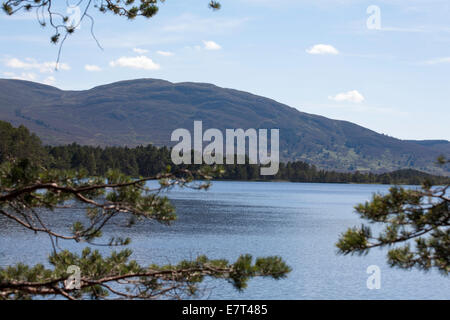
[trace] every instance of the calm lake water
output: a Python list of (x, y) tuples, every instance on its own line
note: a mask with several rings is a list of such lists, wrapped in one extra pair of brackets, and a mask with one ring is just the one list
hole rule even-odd
[[(366, 256), (337, 256), (335, 245), (339, 235), (348, 227), (362, 224), (353, 208), (355, 204), (369, 200), (374, 192), (387, 193), (388, 186), (374, 185), (319, 184), (272, 182), (214, 182), (210, 191), (173, 190), (168, 193), (176, 207), (179, 219), (170, 227), (148, 222), (138, 224), (131, 229), (123, 227), (123, 223), (119, 221), (105, 230), (105, 238), (111, 235), (130, 236), (133, 241), (131, 247), (134, 251), (134, 258), (143, 264), (176, 262), (182, 259), (188, 259), (204, 253), (211, 258), (236, 259), (240, 254), (247, 253), (257, 256), (281, 255), (293, 269), (286, 279), (276, 281), (269, 279), (252, 279), (244, 292), (237, 292), (225, 281), (208, 281), (201, 298), (208, 299), (450, 299), (450, 279), (435, 272), (405, 271), (388, 267), (386, 263), (386, 249), (377, 249)], [(45, 263), (51, 247), (47, 236), (30, 233), (10, 222), (0, 219), (0, 265), (4, 266), (21, 261), (27, 263)], [(369, 290), (366, 285), (367, 276), (366, 270), (369, 265), (378, 265), (381, 270), (381, 289)], [(44, 217), (56, 230), (68, 227), (73, 219), (67, 214)], [(70, 242), (60, 242), (61, 247), (79, 251), (84, 246)]]

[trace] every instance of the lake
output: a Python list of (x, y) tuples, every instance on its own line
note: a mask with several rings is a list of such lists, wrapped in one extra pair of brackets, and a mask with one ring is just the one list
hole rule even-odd
[[(450, 299), (450, 279), (434, 271), (426, 273), (416, 270), (408, 271), (390, 268), (386, 263), (386, 249), (377, 249), (364, 256), (341, 256), (336, 254), (335, 244), (339, 235), (351, 226), (360, 225), (362, 221), (358, 217), (353, 208), (356, 204), (369, 200), (374, 192), (387, 193), (389, 185), (323, 184), (276, 182), (240, 182), (216, 181), (208, 191), (197, 191), (186, 189), (175, 189), (168, 193), (177, 209), (178, 219), (171, 227), (148, 222), (138, 224), (128, 229), (120, 221), (105, 229), (105, 240), (110, 234), (132, 237), (133, 258), (144, 264), (175, 262), (204, 254), (211, 258), (226, 258), (234, 261), (240, 254), (248, 253), (257, 256), (280, 255), (294, 269), (286, 279), (276, 281), (271, 279), (252, 279), (247, 289), (238, 293), (228, 282), (214, 280), (207, 282), (200, 298), (209, 299)], [(27, 263), (44, 263), (51, 248), (48, 236), (36, 235), (4, 219), (0, 219), (0, 265), (4, 266), (21, 261)], [(44, 216), (47, 222), (57, 230), (68, 227), (78, 211), (63, 215)], [(371, 265), (377, 265), (381, 270), (381, 289), (369, 290), (366, 285), (368, 275), (365, 270)], [(79, 251), (82, 245), (64, 241), (61, 247)]]

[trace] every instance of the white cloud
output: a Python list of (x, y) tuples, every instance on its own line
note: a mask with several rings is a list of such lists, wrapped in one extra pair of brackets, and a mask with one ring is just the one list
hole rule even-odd
[(44, 85), (45, 84), (50, 85), (54, 84), (55, 80), (56, 80), (55, 77), (51, 76), (48, 77), (43, 80)]
[(169, 56), (173, 56), (174, 54), (173, 52), (165, 51), (157, 51), (157, 54), (168, 57)]
[(160, 65), (156, 63), (151, 59), (147, 57), (142, 55), (143, 56), (129, 57), (122, 57), (114, 61), (110, 61), (110, 66), (114, 67), (118, 66), (123, 67), (127, 67), (137, 69), (154, 70), (156, 70), (160, 69)]
[(432, 65), (444, 63), (450, 63), (450, 57), (441, 57), (443, 58), (438, 58), (429, 60), (425, 62), (425, 64)]
[(19, 75), (13, 72), (4, 72), (3, 75), (8, 78), (19, 80), (35, 81), (37, 77), (36, 74), (32, 73), (23, 72)]
[(323, 55), (328, 54), (335, 55), (339, 54), (339, 51), (334, 47), (330, 45), (322, 44), (317, 44), (306, 50), (307, 53), (317, 55)]
[(148, 50), (144, 49), (137, 48), (133, 48), (133, 52), (143, 55), (142, 54), (148, 53)]
[(101, 68), (100, 67), (96, 65), (92, 65), (86, 64), (84, 68), (86, 68), (84, 69), (90, 72), (96, 72), (101, 71)]
[(6, 59), (5, 64), (8, 67), (18, 69), (23, 69), (28, 70), (35, 69), (42, 73), (54, 73), (56, 66), (58, 70), (70, 70), (70, 66), (65, 63), (59, 63), (57, 66), (56, 62), (46, 62), (38, 63), (35, 59), (29, 58), (22, 60), (15, 58)]
[(344, 102), (362, 103), (365, 99), (363, 95), (356, 90), (351, 90), (353, 91), (343, 92), (345, 93), (340, 93), (334, 96), (329, 96), (328, 99), (340, 102), (346, 101)]
[(220, 50), (221, 48), (221, 46), (220, 45), (213, 41), (205, 41), (205, 40), (203, 41), (204, 45), (204, 49), (209, 50)]
[(3, 76), (4, 76), (11, 79), (20, 80), (30, 81), (39, 82), (48, 85), (52, 85), (54, 84), (56, 80), (54, 76), (49, 76), (42, 80), (37, 78), (39, 77), (34, 73), (30, 72), (22, 72), (19, 74), (17, 74), (13, 72), (3, 72)]

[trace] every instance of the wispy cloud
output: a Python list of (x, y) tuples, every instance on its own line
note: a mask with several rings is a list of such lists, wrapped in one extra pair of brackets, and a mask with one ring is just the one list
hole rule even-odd
[(339, 54), (339, 52), (336, 48), (331, 45), (321, 44), (317, 44), (311, 47), (306, 50), (307, 53), (315, 55), (327, 55), (325, 54), (335, 55)]
[(86, 64), (84, 67), (86, 71), (92, 72), (96, 72), (101, 71), (101, 68), (99, 66), (95, 65)]
[[(135, 29), (131, 30), (125, 29), (123, 32), (111, 34), (104, 34), (100, 39), (102, 46), (106, 48), (135, 48), (139, 50), (145, 50), (146, 52), (142, 52), (132, 51), (140, 56), (148, 53), (144, 48), (152, 46), (164, 46), (170, 44), (181, 43), (184, 47), (188, 41), (196, 41), (200, 38), (207, 38), (212, 35), (216, 36), (220, 34), (233, 34), (247, 22), (252, 19), (246, 17), (236, 18), (215, 17), (207, 18), (198, 15), (188, 14), (183, 14), (172, 18), (165, 18), (159, 17), (160, 20), (151, 22), (148, 28), (137, 30)], [(92, 39), (81, 40), (71, 39), (71, 44), (75, 43), (81, 46), (92, 44)], [(28, 37), (22, 41), (36, 41), (36, 37)], [(16, 38), (7, 36), (10, 42)], [(43, 37), (43, 44), (49, 41)], [(5, 37), (0, 35), (0, 41)], [(147, 35), (151, 32), (151, 38)]]
[(27, 72), (23, 72), (19, 74), (17, 74), (13, 72), (3, 72), (3, 76), (4, 76), (8, 78), (19, 80), (35, 81), (37, 79), (37, 75), (34, 73)]
[(151, 59), (145, 56), (137, 56), (135, 57), (121, 57), (118, 59), (110, 62), (110, 66), (115, 67), (125, 67), (137, 69), (153, 70), (157, 70), (160, 69), (160, 65), (156, 63)]
[(157, 51), (157, 55), (158, 54), (162, 56), (167, 56), (165, 57), (173, 56), (174, 54), (173, 52), (167, 51)]
[(441, 25), (429, 25), (407, 26), (388, 26), (382, 25), (380, 29), (375, 29), (371, 30), (366, 28), (361, 29), (360, 25), (361, 25), (362, 21), (356, 21), (354, 27), (365, 32), (380, 32), (403, 33), (432, 33), (436, 34), (443, 33), (450, 33), (450, 27)]
[(360, 103), (364, 101), (365, 99), (363, 95), (356, 90), (351, 90), (351, 91), (340, 93), (334, 96), (329, 96), (328, 98), (335, 101), (340, 102), (345, 102)]
[(54, 76), (50, 76), (46, 77), (43, 81), (43, 83), (48, 85), (52, 85), (54, 84), (56, 80)]
[(184, 14), (172, 20), (163, 26), (161, 30), (165, 32), (181, 32), (185, 33), (188, 32), (192, 32), (208, 34), (216, 34), (220, 33), (229, 32), (241, 26), (250, 19), (245, 17), (246, 18), (203, 18), (195, 15), (189, 14)]
[(66, 63), (62, 63), (56, 64), (56, 62), (38, 62), (34, 59), (28, 58), (21, 60), (17, 58), (9, 58), (5, 60), (5, 65), (10, 68), (19, 69), (30, 70), (34, 69), (39, 71), (41, 73), (53, 73), (56, 69), (61, 70), (70, 70), (70, 66)]
[(54, 84), (56, 80), (54, 76), (48, 76), (42, 80), (39, 79), (38, 75), (32, 72), (22, 72), (18, 74), (17, 74), (13, 72), (3, 72), (3, 76), (7, 78), (18, 80), (23, 80), (27, 81), (40, 82), (44, 84), (50, 85)]
[(138, 53), (136, 54), (141, 54), (141, 55), (149, 52), (147, 51), (149, 50), (138, 48), (133, 48), (133, 52)]
[(213, 41), (205, 41), (205, 40), (203, 41), (204, 45), (204, 49), (207, 50), (220, 50), (222, 47), (220, 45)]
[(379, 31), (396, 32), (415, 33), (420, 33), (427, 32), (427, 29), (424, 27), (392, 27), (386, 26), (388, 27), (382, 27), (376, 31)]
[(450, 63), (450, 57), (442, 57), (438, 58), (432, 59), (425, 61), (425, 64), (429, 65), (433, 65), (446, 63)]

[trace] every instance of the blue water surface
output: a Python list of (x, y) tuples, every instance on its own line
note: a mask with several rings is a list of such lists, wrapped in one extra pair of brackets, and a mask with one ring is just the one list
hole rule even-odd
[[(158, 263), (175, 263), (182, 259), (191, 259), (200, 254), (205, 254), (212, 258), (236, 259), (240, 254), (249, 253), (256, 257), (272, 255), (278, 255), (284, 258), (293, 270), (286, 279), (278, 280), (256, 278), (250, 281), (247, 289), (239, 293), (228, 282), (214, 280), (206, 283), (199, 298), (208, 299), (450, 299), (450, 279), (434, 271), (426, 273), (416, 270), (408, 271), (390, 268), (386, 263), (386, 249), (377, 249), (364, 256), (341, 256), (336, 254), (335, 244), (340, 234), (349, 227), (363, 223), (353, 209), (356, 204), (369, 200), (374, 192), (387, 193), (389, 186), (382, 185), (289, 183), (285, 182), (243, 182), (215, 181), (209, 191), (198, 191), (186, 189), (174, 189), (167, 194), (177, 209), (178, 219), (173, 225), (167, 226), (149, 222), (139, 223), (131, 228), (125, 228), (125, 221), (116, 221), (105, 229), (105, 239), (112, 235), (130, 236), (132, 240), (133, 258), (143, 264)], [(14, 223), (1, 219), (0, 224), (0, 265), (5, 266), (19, 262), (44, 264), (51, 249), (48, 237), (24, 230)], [(82, 211), (48, 215), (44, 218), (53, 228), (61, 230), (68, 228), (77, 215), (83, 215)], [(368, 290), (366, 282), (369, 275), (366, 271), (369, 265), (377, 265), (381, 270), (381, 289)], [(85, 245), (62, 241), (60, 247), (78, 251)]]

